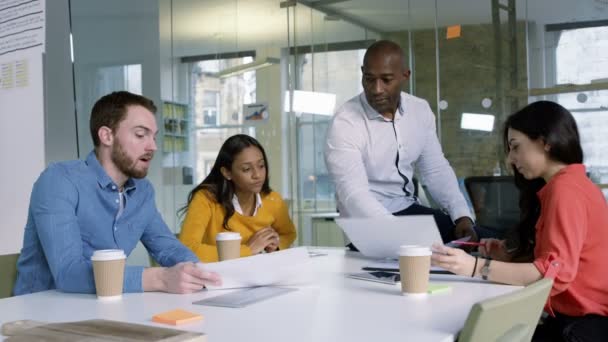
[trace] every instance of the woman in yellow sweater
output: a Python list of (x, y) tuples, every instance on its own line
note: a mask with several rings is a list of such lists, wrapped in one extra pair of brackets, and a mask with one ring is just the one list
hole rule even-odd
[(179, 240), (189, 248), (204, 262), (218, 261), (216, 235), (221, 232), (238, 232), (241, 236), (241, 256), (247, 256), (265, 251), (270, 252), (288, 248), (296, 238), (296, 230), (289, 216), (287, 207), (281, 196), (270, 188), (267, 167), (267, 159), (264, 149), (257, 140), (247, 135), (239, 134), (228, 138), (222, 146), (210, 174), (196, 187), (190, 192), (185, 210), (186, 214)]

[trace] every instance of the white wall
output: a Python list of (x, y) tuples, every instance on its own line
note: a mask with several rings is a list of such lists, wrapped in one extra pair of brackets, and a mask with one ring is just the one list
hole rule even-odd
[(0, 159), (3, 163), (0, 169), (0, 218), (0, 255), (11, 254), (19, 252), (23, 237), (24, 228), (26, 221), (32, 184), (44, 168), (44, 107), (42, 61), (42, 49), (31, 48), (25, 50), (0, 56), (0, 65), (3, 71), (7, 70), (9, 76), (8, 81), (4, 80), (0, 93)]

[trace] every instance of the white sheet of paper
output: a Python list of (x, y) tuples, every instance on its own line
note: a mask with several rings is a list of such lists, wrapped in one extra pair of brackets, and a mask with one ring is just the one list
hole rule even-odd
[(391, 216), (387, 216), (368, 218), (336, 218), (335, 221), (342, 229), (351, 241), (359, 250), (363, 255), (374, 258), (397, 258), (400, 245), (417, 245), (431, 247), (433, 243), (442, 243), (441, 236), (438, 228), (432, 215)]
[(202, 263), (196, 264), (206, 271), (212, 271), (218, 273), (222, 280), (222, 286), (207, 286), (209, 290), (218, 289), (242, 288), (260, 286), (293, 286), (306, 285), (312, 283), (313, 279), (313, 271), (308, 251), (305, 247), (298, 247), (275, 252), (213, 263)]

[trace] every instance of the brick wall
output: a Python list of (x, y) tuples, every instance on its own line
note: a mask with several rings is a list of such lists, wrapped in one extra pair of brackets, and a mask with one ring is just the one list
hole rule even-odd
[[(460, 38), (446, 40), (446, 28), (439, 28), (439, 56), (440, 88), (441, 100), (448, 101), (448, 109), (441, 111), (441, 135), (443, 150), (454, 169), (458, 177), (485, 175), (491, 175), (497, 162), (504, 162), (504, 155), (502, 151), (502, 125), (506, 116), (518, 107), (526, 104), (526, 97), (518, 99), (518, 104), (513, 103), (513, 98), (503, 99), (504, 109), (501, 109), (501, 99), (497, 101), (496, 64), (493, 24), (480, 25), (463, 25)], [(414, 84), (414, 94), (427, 100), (437, 115), (437, 94), (435, 40), (435, 29), (414, 31), (412, 35), (414, 66), (412, 73)], [(493, 132), (462, 130), (460, 126), (461, 112), (491, 114), (496, 116)], [(525, 29), (524, 22), (517, 25), (517, 48), (518, 88), (527, 89)], [(506, 25), (503, 25), (502, 55), (503, 61), (501, 69), (504, 89), (510, 89), (510, 77), (511, 73), (508, 44), (506, 37)], [(399, 42), (407, 55), (409, 50), (407, 32), (390, 33), (386, 38)], [(493, 103), (489, 109), (482, 108), (481, 101), (486, 97), (492, 99)], [(409, 91), (409, 86), (403, 90)]]

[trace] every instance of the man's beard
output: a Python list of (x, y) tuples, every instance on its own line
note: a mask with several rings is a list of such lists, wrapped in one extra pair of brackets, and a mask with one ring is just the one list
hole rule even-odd
[[(146, 168), (137, 169), (136, 164), (139, 159), (135, 160), (127, 155), (118, 139), (116, 139), (116, 142), (113, 146), (111, 153), (111, 160), (121, 172), (125, 175), (130, 178), (134, 178), (139, 179), (146, 177), (148, 169)], [(150, 160), (153, 155), (149, 154)]]

